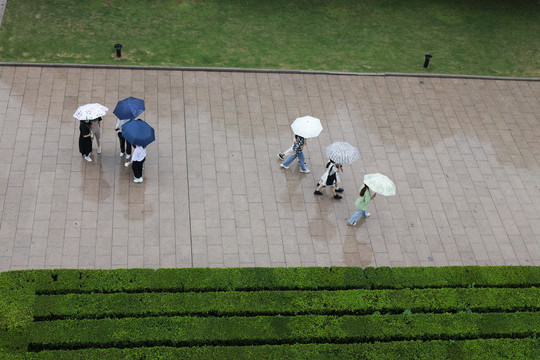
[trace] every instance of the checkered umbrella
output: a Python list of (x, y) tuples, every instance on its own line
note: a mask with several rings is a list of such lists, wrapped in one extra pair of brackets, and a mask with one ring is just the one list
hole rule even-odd
[(87, 120), (92, 120), (106, 115), (108, 108), (98, 103), (91, 103), (79, 107), (76, 111), (73, 116), (78, 120), (82, 121)]
[(349, 165), (359, 159), (359, 153), (357, 148), (345, 142), (334, 142), (326, 148), (326, 154), (328, 158), (332, 160), (336, 163), (344, 165)]

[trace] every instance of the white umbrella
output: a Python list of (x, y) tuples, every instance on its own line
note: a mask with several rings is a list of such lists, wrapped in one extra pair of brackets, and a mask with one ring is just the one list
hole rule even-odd
[(92, 104), (87, 104), (79, 107), (76, 111), (73, 116), (78, 120), (92, 120), (100, 117), (106, 115), (108, 108), (98, 103), (90, 103)]
[(326, 154), (328, 158), (339, 164), (348, 165), (359, 159), (359, 153), (357, 148), (348, 143), (344, 142), (334, 142), (326, 148)]
[(389, 178), (382, 174), (378, 173), (374, 174), (368, 174), (364, 176), (364, 183), (371, 189), (377, 193), (379, 193), (384, 196), (391, 196), (396, 194), (396, 187), (394, 183)]
[(320, 134), (323, 129), (320, 120), (316, 118), (309, 116), (305, 116), (296, 119), (291, 125), (291, 127), (294, 133), (305, 138), (311, 138), (316, 137)]

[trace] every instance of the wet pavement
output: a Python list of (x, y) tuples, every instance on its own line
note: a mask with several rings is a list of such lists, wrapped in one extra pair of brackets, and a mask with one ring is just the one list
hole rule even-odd
[[(115, 69), (0, 66), (0, 270), (39, 268), (211, 267), (260, 266), (344, 266), (540, 265), (540, 81), (405, 77)], [(117, 101), (129, 96), (144, 98), (147, 110), (140, 116), (155, 128), (157, 140), (148, 147), (143, 184), (134, 183), (131, 169), (125, 168), (119, 154), (113, 110)], [(343, 176), (344, 199), (334, 200), (326, 188), (324, 196), (314, 196), (315, 184), (324, 171), (326, 146), (335, 141), (346, 141), (359, 147), (361, 159), (344, 170)], [(72, 116), (79, 105), (97, 101), (111, 110), (104, 120), (103, 154), (92, 153), (93, 163), (87, 163), (78, 152), (78, 123)], [(319, 138), (309, 140), (305, 153), (311, 174), (301, 174), (295, 161), (289, 170), (280, 169), (277, 154), (291, 145), (290, 122), (303, 114), (321, 118), (324, 129)], [(371, 217), (351, 229), (345, 221), (355, 209), (356, 189), (362, 185), (364, 173), (383, 172), (395, 181), (399, 193), (393, 197), (378, 196), (369, 206)]]

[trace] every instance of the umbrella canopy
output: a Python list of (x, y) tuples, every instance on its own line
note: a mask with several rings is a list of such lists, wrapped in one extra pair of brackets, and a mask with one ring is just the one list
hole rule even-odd
[(131, 120), (122, 125), (122, 135), (130, 144), (135, 145), (146, 146), (155, 140), (155, 135), (154, 130), (149, 124), (142, 120)]
[(359, 159), (359, 153), (357, 148), (345, 142), (334, 142), (326, 148), (326, 154), (328, 158), (332, 160), (336, 163), (345, 165), (349, 165)]
[(73, 117), (81, 121), (88, 120), (92, 120), (106, 115), (108, 108), (98, 103), (91, 103), (79, 107), (74, 114)]
[(296, 119), (291, 125), (291, 127), (294, 133), (305, 138), (311, 138), (316, 137), (322, 132), (323, 128), (319, 119), (309, 116), (305, 116)]
[(374, 174), (368, 174), (364, 176), (364, 183), (371, 189), (377, 193), (379, 193), (384, 196), (391, 196), (396, 194), (396, 187), (394, 183), (389, 178), (382, 174), (378, 173)]
[(144, 100), (133, 97), (130, 97), (125, 99), (118, 102), (113, 112), (120, 120), (125, 120), (134, 119), (146, 110), (145, 109)]

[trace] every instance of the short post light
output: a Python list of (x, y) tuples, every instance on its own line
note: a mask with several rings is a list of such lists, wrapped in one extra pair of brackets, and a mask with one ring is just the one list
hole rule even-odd
[(428, 68), (429, 62), (432, 57), (432, 55), (430, 54), (425, 54), (425, 61), (423, 66), (424, 68)]
[(121, 54), (122, 44), (117, 43), (117, 44), (114, 45), (114, 47), (116, 50), (116, 54), (119, 59), (121, 56)]

